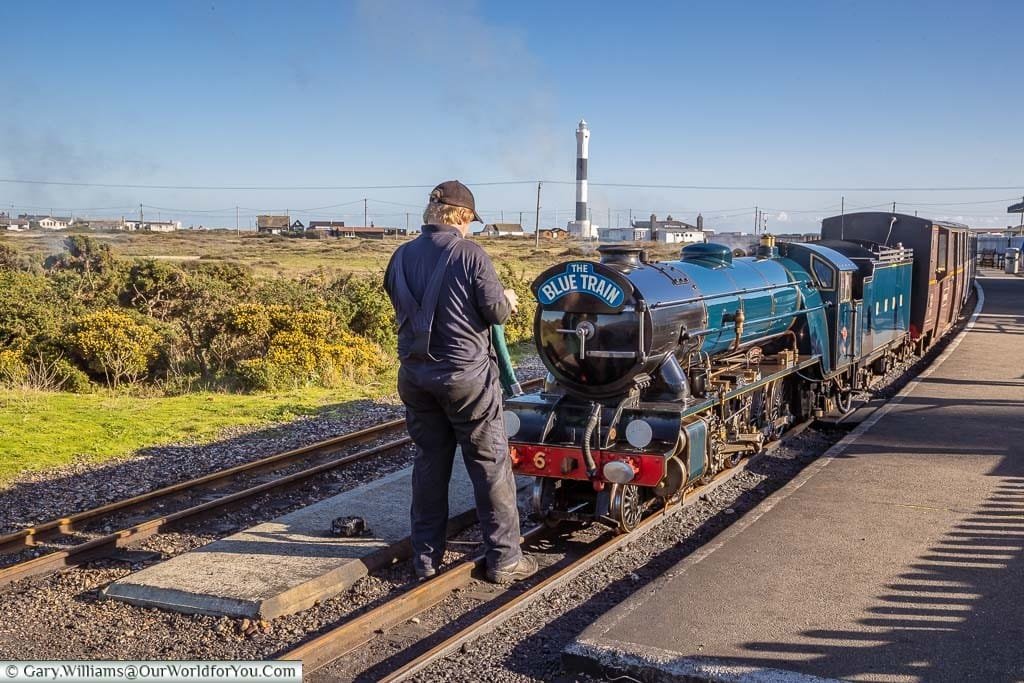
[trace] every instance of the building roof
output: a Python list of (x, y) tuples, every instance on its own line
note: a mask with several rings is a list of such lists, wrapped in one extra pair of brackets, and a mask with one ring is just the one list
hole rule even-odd
[(1008, 207), (1007, 212), (1010, 213), (1024, 213), (1024, 201), (1014, 204)]
[(484, 230), (488, 230), (502, 232), (523, 232), (523, 228), (521, 224), (515, 223), (494, 223), (485, 225)]
[(290, 217), (287, 215), (257, 215), (257, 227), (264, 229), (288, 229), (290, 226)]
[(332, 228), (338, 228), (345, 227), (344, 221), (320, 221), (314, 220), (309, 222), (308, 226), (310, 229), (323, 227)]
[(389, 228), (373, 226), (342, 226), (337, 229), (345, 232), (362, 233), (381, 233), (394, 228)]

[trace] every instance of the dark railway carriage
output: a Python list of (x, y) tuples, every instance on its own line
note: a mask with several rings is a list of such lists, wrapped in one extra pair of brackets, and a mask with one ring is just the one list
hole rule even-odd
[(910, 248), (913, 252), (915, 269), (911, 291), (910, 335), (920, 348), (925, 348), (952, 326), (970, 294), (974, 272), (975, 241), (967, 226), (908, 215), (882, 212), (861, 212), (826, 218), (822, 224), (822, 240), (850, 241), (867, 246), (871, 244), (889, 248)]

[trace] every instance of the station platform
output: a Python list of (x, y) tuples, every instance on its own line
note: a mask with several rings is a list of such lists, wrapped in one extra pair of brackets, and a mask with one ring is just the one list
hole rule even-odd
[(796, 681), (830, 679), (893, 681), (1024, 681), (1024, 477), (1024, 280), (988, 271), (980, 280), (982, 303), (969, 324), (926, 371), (803, 472), (708, 544), (593, 623), (562, 653), (568, 669), (648, 681)]
[[(302, 610), (346, 590), (358, 579), (398, 557), (408, 557), (409, 513), (411, 498), (411, 466), (361, 486), (203, 546), (115, 581), (103, 591), (106, 597), (145, 607), (155, 607), (188, 613), (270, 619)], [(464, 467), (456, 461), (450, 487), (450, 533), (454, 533), (475, 521), (475, 505), (471, 484)], [(331, 532), (333, 519), (352, 516), (364, 518), (369, 534), (353, 537), (339, 537)]]

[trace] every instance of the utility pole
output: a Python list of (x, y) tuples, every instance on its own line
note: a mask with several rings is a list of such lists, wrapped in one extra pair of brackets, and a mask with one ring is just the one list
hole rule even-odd
[(759, 219), (759, 207), (755, 204), (754, 227), (754, 233), (756, 236), (758, 227)]
[(503, 210), (501, 210), (500, 213), (500, 222), (504, 223)]
[(139, 228), (141, 231), (144, 227), (144, 222), (143, 205), (144, 204), (140, 203), (139, 208), (139, 213), (140, 217)]
[(893, 202), (892, 207), (892, 213), (895, 214), (896, 212), (896, 202)]
[(367, 199), (363, 197), (364, 209), (364, 216), (363, 227), (367, 227), (368, 225), (367, 212)]
[(535, 247), (539, 248), (540, 244), (539, 219), (540, 211), (541, 189), (542, 183), (538, 180), (537, 189), (537, 194), (535, 218)]
[(405, 215), (406, 221), (406, 235), (408, 236), (409, 231), (410, 227), (410, 213), (406, 211)]
[(611, 210), (610, 205), (607, 210), (607, 220), (606, 227), (609, 228), (611, 227)]
[(519, 213), (519, 223), (521, 227), (523, 223), (523, 213), (521, 210)]

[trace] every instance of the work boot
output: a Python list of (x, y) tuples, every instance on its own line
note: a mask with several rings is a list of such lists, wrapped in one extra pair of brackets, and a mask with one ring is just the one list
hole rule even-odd
[(531, 555), (523, 554), (520, 560), (515, 564), (502, 568), (489, 567), (486, 572), (486, 577), (488, 581), (501, 585), (505, 585), (525, 579), (535, 574), (538, 570), (538, 561)]

